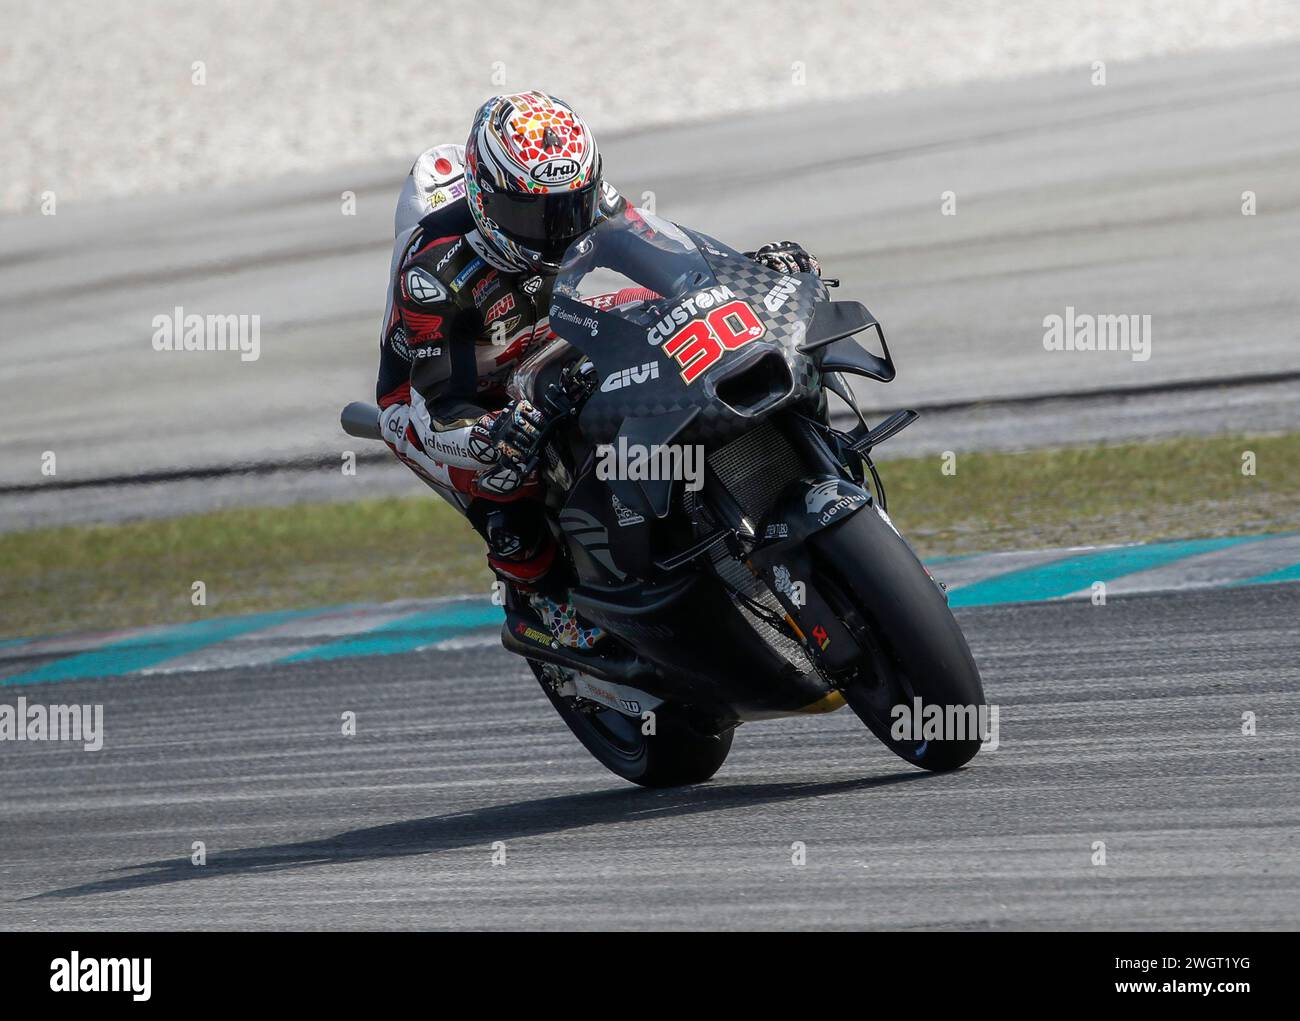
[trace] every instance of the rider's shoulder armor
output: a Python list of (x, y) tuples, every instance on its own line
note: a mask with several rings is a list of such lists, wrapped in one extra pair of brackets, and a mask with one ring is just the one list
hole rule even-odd
[(395, 214), (394, 229), (395, 236), (399, 236), (413, 228), (432, 213), (458, 207), (467, 213), (465, 180), (464, 147), (460, 145), (443, 144), (434, 146), (419, 155), (411, 167), (399, 198)]

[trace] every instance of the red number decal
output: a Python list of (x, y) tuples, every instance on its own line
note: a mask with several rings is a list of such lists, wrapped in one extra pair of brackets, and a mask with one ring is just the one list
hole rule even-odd
[(748, 303), (742, 300), (735, 300), (712, 311), (706, 319), (725, 348), (729, 350), (734, 350), (763, 336), (765, 328)]
[(705, 321), (696, 319), (666, 341), (663, 348), (682, 366), (682, 376), (688, 385), (701, 373), (721, 357), (723, 349), (719, 340)]
[(727, 350), (735, 350), (763, 336), (766, 328), (747, 302), (737, 299), (712, 310), (704, 319), (692, 321), (664, 342), (664, 351), (682, 366), (681, 376), (688, 385), (706, 370), (717, 362)]

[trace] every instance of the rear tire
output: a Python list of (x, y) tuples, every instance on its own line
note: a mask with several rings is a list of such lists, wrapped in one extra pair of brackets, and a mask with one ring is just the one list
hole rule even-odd
[(556, 694), (545, 672), (563, 669), (529, 660), (530, 665), (544, 692), (568, 727), (588, 751), (605, 767), (625, 780), (649, 788), (673, 787), (704, 782), (712, 777), (723, 764), (732, 744), (734, 728), (717, 735), (704, 734), (693, 728), (681, 712), (665, 704), (655, 710), (655, 732), (652, 737), (642, 734), (643, 723), (615, 710), (590, 703), (580, 707), (574, 699)]
[(947, 604), (946, 598), (908, 546), (876, 509), (866, 506), (839, 525), (813, 537), (812, 544), (817, 556), (817, 586), (866, 651), (854, 673), (840, 684), (847, 703), (872, 732), (895, 753), (916, 766), (935, 771), (955, 769), (970, 761), (980, 749), (980, 739), (917, 741), (892, 737), (892, 707), (902, 704), (912, 708), (914, 697), (920, 697), (923, 706), (985, 706), (980, 674), (960, 628)]

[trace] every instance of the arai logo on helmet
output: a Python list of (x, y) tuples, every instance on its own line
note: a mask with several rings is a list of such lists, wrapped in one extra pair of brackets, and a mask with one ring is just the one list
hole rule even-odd
[(534, 167), (530, 172), (530, 176), (534, 181), (547, 186), (564, 184), (571, 181), (578, 176), (581, 170), (581, 165), (578, 160), (565, 157), (558, 157), (546, 160)]

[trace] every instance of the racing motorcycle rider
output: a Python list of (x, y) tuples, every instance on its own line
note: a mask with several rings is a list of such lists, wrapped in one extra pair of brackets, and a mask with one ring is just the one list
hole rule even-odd
[[(623, 212), (627, 202), (602, 177), (602, 161), (589, 128), (565, 102), (537, 91), (493, 97), (476, 112), (467, 145), (439, 144), (418, 156), (404, 185), (397, 206), (389, 299), (382, 334), (377, 390), (383, 437), (399, 459), (464, 514), (487, 542), (489, 564), (498, 576), (518, 589), (545, 629), (566, 647), (588, 650), (603, 636), (598, 628), (583, 626), (566, 600), (570, 580), (552, 568), (557, 546), (544, 518), (536, 472), (526, 473), (545, 420), (540, 410), (524, 400), (509, 400), (505, 389), (510, 373), (532, 349), (553, 338), (548, 322), (552, 283), (566, 248), (604, 218)], [(747, 255), (781, 272), (820, 271), (815, 259), (793, 242), (777, 242)]]

